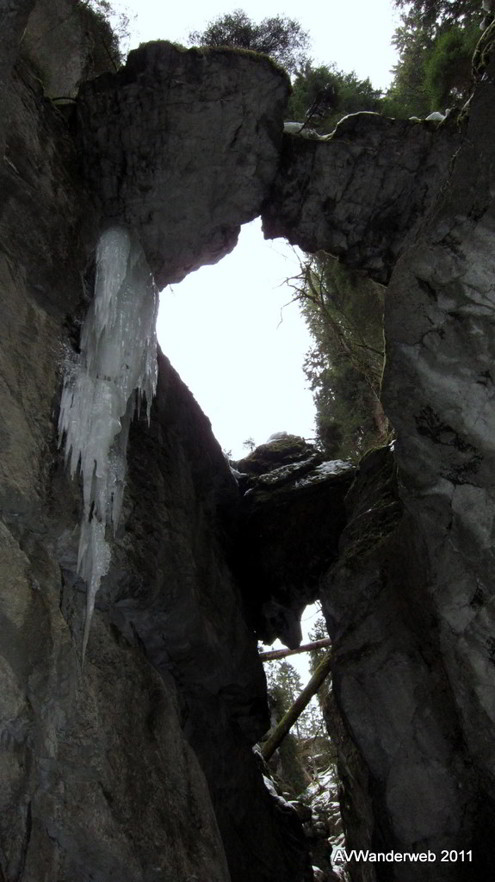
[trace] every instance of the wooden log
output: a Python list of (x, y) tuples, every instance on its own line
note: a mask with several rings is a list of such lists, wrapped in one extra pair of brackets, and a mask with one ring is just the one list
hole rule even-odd
[(261, 752), (264, 759), (268, 761), (276, 750), (306, 707), (311, 699), (316, 693), (329, 673), (331, 666), (331, 654), (329, 651), (315, 671), (307, 685), (300, 694), (290, 709), (282, 718), (268, 738), (265, 742), (261, 744)]
[(264, 661), (283, 658), (300, 653), (309, 651), (320, 648), (331, 646), (331, 639), (328, 637), (306, 644), (302, 645), (295, 649), (289, 650), (291, 649), (272, 650), (259, 653), (259, 657)]

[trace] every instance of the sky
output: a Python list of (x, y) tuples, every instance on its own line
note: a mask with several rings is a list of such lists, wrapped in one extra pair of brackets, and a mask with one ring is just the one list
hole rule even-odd
[(300, 270), (297, 253), (282, 241), (263, 242), (260, 219), (242, 227), (237, 247), (218, 264), (203, 267), (181, 282), (162, 291), (157, 333), (161, 346), (212, 422), (214, 431), (223, 448), (236, 459), (246, 454), (245, 442), (252, 437), (256, 444), (264, 443), (274, 431), (289, 431), (309, 438), (314, 435), (312, 397), (306, 388), (302, 365), (311, 340), (301, 319), (297, 305), (289, 303), (295, 293), (282, 283), (284, 279), (296, 275)]

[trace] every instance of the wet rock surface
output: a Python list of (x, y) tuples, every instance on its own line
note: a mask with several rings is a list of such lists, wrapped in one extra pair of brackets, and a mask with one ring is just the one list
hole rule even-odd
[(82, 672), (79, 657), (85, 586), (74, 577), (77, 540), (78, 490), (67, 483), (57, 450), (56, 415), (64, 343), (74, 331), (73, 317), (88, 302), (83, 280), (92, 237), (80, 212), (90, 210), (78, 177), (75, 148), (58, 113), (46, 102), (35, 79), (24, 65), (13, 79), (12, 103), (16, 100), (1, 177), (3, 200), (0, 222), (2, 315), (0, 356), (2, 425), (0, 594), (1, 644), (0, 732), (1, 750), (0, 874), (3, 880), (29, 882), (64, 880), (125, 879), (161, 878), (172, 882), (199, 872), (205, 878), (231, 879), (204, 775), (182, 731), (177, 686), (171, 677), (160, 676), (143, 655), (98, 618), (92, 633), (92, 655)]
[[(494, 230), (493, 181), (494, 156), (493, 61), (487, 77), (480, 84), (472, 100), (466, 137), (455, 159), (449, 186), (411, 251), (400, 261), (393, 276), (386, 308), (387, 362), (384, 381), (384, 400), (389, 416), (399, 431), (396, 458), (403, 484), (401, 494), (418, 552), (418, 561), (435, 630), (435, 655), (441, 659), (466, 755), (472, 792), (462, 840), (472, 831), (473, 852), (482, 876), (493, 866), (493, 820), (495, 816), (494, 755), (491, 746), (495, 715), (493, 696), (493, 525), (494, 475), (492, 366), (494, 353), (493, 284), (495, 269), (492, 246)], [(451, 868), (452, 878), (463, 878), (462, 869)]]
[[(341, 723), (327, 714), (339, 745), (344, 784), (350, 791), (343, 801), (343, 817), (350, 831), (350, 844), (383, 852), (393, 847), (400, 851), (431, 850), (440, 856), (442, 849), (472, 848), (476, 777), (472, 775), (448, 678), (436, 641), (435, 614), (421, 562), (424, 558), (411, 519), (402, 511), (392, 453), (386, 449), (367, 455), (346, 500), (349, 521), (342, 534), (339, 559), (326, 580), (322, 596), (323, 606), (332, 639), (332, 671), (334, 698), (345, 728), (364, 759), (366, 773), (346, 742)], [(425, 868), (423, 879), (464, 878), (466, 870), (457, 866)], [(404, 865), (394, 871), (396, 879), (414, 879), (417, 871)], [(353, 872), (356, 879), (374, 878), (357, 866)], [(358, 801), (362, 802), (359, 825), (353, 823)], [(352, 786), (348, 772), (355, 766)]]
[[(436, 859), (421, 870), (421, 878), (436, 880), (473, 880), (491, 873), (494, 811), (492, 734), (493, 730), (492, 614), (493, 400), (492, 390), (494, 270), (491, 245), (494, 229), (492, 197), (493, 86), (488, 77), (480, 86), (472, 103), (467, 131), (449, 171), (449, 181), (418, 226), (393, 271), (386, 300), (386, 357), (383, 405), (399, 436), (393, 455), (399, 478), (393, 490), (392, 454), (385, 470), (384, 452), (362, 463), (355, 483), (345, 502), (349, 519), (341, 538), (338, 560), (322, 584), (322, 598), (333, 645), (334, 704), (327, 718), (340, 751), (344, 795), (342, 806), (349, 846), (379, 851), (431, 849)], [(416, 867), (393, 864), (386, 870), (357, 862), (349, 868), (353, 880), (417, 879)], [(442, 849), (469, 852), (468, 860), (441, 862)]]

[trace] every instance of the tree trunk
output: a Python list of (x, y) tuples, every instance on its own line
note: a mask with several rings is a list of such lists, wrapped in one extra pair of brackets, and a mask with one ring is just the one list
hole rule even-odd
[(316, 693), (329, 673), (331, 665), (331, 654), (329, 651), (318, 667), (308, 683), (289, 710), (282, 718), (266, 741), (261, 746), (261, 752), (264, 759), (268, 761), (281, 743), (301, 714), (307, 706), (310, 700)]

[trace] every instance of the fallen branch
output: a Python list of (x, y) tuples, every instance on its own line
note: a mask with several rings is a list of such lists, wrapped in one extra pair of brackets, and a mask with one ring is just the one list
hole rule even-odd
[(260, 652), (259, 656), (263, 661), (284, 658), (296, 654), (320, 648), (326, 647), (331, 645), (331, 639), (328, 637), (306, 644), (302, 645), (295, 649), (272, 650), (264, 652)]
[(282, 718), (266, 741), (261, 746), (261, 752), (264, 759), (268, 761), (279, 746), (292, 727), (318, 690), (329, 673), (331, 665), (331, 654), (329, 651), (315, 671), (307, 685), (300, 694), (290, 709)]

